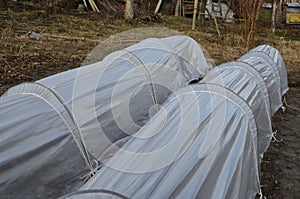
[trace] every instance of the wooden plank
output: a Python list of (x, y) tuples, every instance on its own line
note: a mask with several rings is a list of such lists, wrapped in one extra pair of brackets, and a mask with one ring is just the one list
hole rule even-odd
[(198, 0), (195, 0), (194, 5), (193, 17), (192, 30), (195, 30), (195, 25), (197, 14), (198, 4)]

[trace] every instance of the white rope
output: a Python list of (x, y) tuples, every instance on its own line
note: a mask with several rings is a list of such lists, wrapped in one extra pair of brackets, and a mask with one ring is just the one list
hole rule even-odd
[(289, 108), (295, 110), (300, 111), (300, 109), (292, 106), (287, 103), (285, 95), (283, 99), (285, 105)]
[(267, 199), (267, 197), (263, 195), (262, 190), (261, 188), (258, 194), (260, 195), (259, 199)]
[(97, 170), (99, 170), (101, 167), (96, 159), (93, 159), (93, 161), (95, 164), (95, 165), (94, 167), (92, 163), (91, 166), (92, 164), (92, 169), (87, 175), (83, 176), (83, 179), (84, 183), (86, 182), (96, 174)]
[(285, 113), (286, 109), (283, 105), (282, 103), (281, 109), (283, 113)]
[(271, 141), (272, 143), (277, 142), (281, 142), (284, 140), (282, 139), (277, 139), (276, 136), (278, 131), (276, 129), (273, 133), (272, 131), (272, 136)]

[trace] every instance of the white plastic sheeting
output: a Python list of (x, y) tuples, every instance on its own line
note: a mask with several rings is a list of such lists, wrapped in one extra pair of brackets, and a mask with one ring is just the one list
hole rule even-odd
[(268, 55), (274, 61), (275, 65), (272, 65), (278, 72), (280, 76), (281, 84), (281, 90), (282, 96), (285, 95), (289, 88), (288, 87), (287, 75), (286, 70), (285, 62), (284, 62), (283, 58), (278, 50), (271, 46), (267, 45), (261, 45), (251, 50), (253, 52), (262, 52)]
[(258, 71), (258, 72), (263, 79), (268, 89), (269, 97), (270, 100), (271, 116), (273, 116), (277, 110), (281, 107), (282, 107), (282, 101), (281, 86), (280, 82), (281, 82), (279, 74), (277, 69), (273, 66), (274, 62), (272, 62), (269, 56), (261, 52), (249, 52), (237, 60), (248, 64)]
[(272, 129), (270, 109), (269, 99), (268, 92), (267, 88), (263, 79), (257, 71), (253, 68), (247, 64), (242, 62), (229, 62), (216, 67), (208, 72), (201, 82), (202, 83), (207, 83), (216, 84), (224, 87), (231, 90), (239, 96), (244, 99), (251, 108), (254, 114), (258, 130), (258, 150), (261, 157), (263, 156), (263, 154), (267, 149), (270, 143), (272, 136)]
[[(82, 185), (84, 179), (99, 164), (92, 164), (102, 160), (103, 153), (115, 142), (138, 131), (157, 111), (171, 93), (195, 79), (201, 78), (208, 70), (210, 66), (206, 61), (201, 47), (189, 37), (183, 36), (161, 39), (147, 39), (137, 44), (120, 51), (115, 52), (105, 57), (103, 61), (87, 66), (62, 73), (40, 80), (35, 83), (25, 83), (10, 89), (0, 98), (0, 150), (0, 192), (13, 198), (54, 197), (68, 193)], [(188, 57), (186, 52), (192, 52)]]
[[(0, 189), (1, 197), (8, 198), (46, 198), (55, 196), (77, 190), (84, 182), (80, 179), (89, 174), (90, 168), (85, 159), (84, 152), (77, 147), (78, 145), (71, 132), (76, 133), (78, 130), (68, 111), (55, 95), (46, 88), (36, 84), (29, 83), (14, 87), (7, 92), (5, 97), (0, 97), (0, 108), (1, 112), (0, 117)], [(22, 92), (25, 86), (27, 92)]]
[(193, 65), (197, 70), (201, 76), (202, 78), (207, 72), (207, 71), (213, 67), (213, 63), (208, 62), (207, 58), (209, 58), (205, 54), (202, 49), (196, 41), (186, 36), (174, 36), (170, 37), (162, 38), (161, 40), (165, 42), (165, 44), (170, 46), (171, 48), (175, 50), (175, 52), (178, 56), (180, 61), (183, 66)]
[(260, 45), (241, 57), (239, 60), (249, 64), (257, 70), (264, 79), (268, 88), (271, 105), (272, 109), (271, 110), (272, 117), (276, 111), (282, 106), (282, 96), (284, 96), (288, 90), (288, 83), (285, 63), (281, 55), (278, 50), (270, 46), (266, 45)]
[[(91, 190), (104, 190), (117, 192), (124, 197), (135, 198), (254, 198), (259, 189), (259, 173), (260, 161), (269, 145), (272, 135), (271, 116), (282, 106), (281, 97), (288, 91), (287, 80), (283, 67), (279, 68), (279, 63), (275, 57), (281, 57), (279, 53), (274, 54), (259, 50), (249, 52), (237, 61), (223, 64), (209, 71), (200, 83), (180, 89), (172, 95), (156, 115), (132, 137), (128, 137), (120, 140), (119, 145), (106, 151), (104, 165), (96, 175), (82, 187), (80, 192), (87, 192)], [(93, 196), (90, 192), (88, 196)]]
[(244, 100), (226, 88), (217, 85), (205, 84), (196, 84), (178, 90), (152, 119), (149, 123), (138, 131), (135, 136), (130, 138), (116, 154), (105, 162), (105, 166), (98, 171), (96, 175), (83, 186), (81, 190), (92, 190), (96, 189), (113, 191), (129, 198), (220, 198), (254, 198), (259, 189), (259, 178), (257, 154), (257, 130), (253, 112)]
[[(192, 39), (184, 36), (178, 36), (178, 41), (174, 37), (163, 39), (147, 39), (135, 45), (129, 47), (124, 50), (113, 53), (108, 56), (101, 62), (46, 78), (37, 82), (53, 90), (61, 96), (63, 100), (71, 109), (80, 129), (81, 134), (89, 152), (99, 160), (103, 152), (114, 142), (126, 136), (133, 134), (149, 120), (149, 111), (152, 111), (151, 115), (155, 114), (156, 106), (163, 103), (170, 94), (177, 89), (184, 86), (189, 82), (195, 79), (202, 77), (207, 71), (209, 67), (206, 61), (200, 46), (195, 42), (191, 42)], [(188, 51), (189, 47), (193, 49), (193, 56), (187, 57), (178, 53)], [(178, 47), (180, 47), (176, 50), (172, 50)]]

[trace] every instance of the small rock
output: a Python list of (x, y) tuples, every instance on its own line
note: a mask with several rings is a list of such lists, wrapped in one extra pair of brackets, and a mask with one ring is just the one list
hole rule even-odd
[(26, 34), (29, 38), (38, 40), (43, 39), (43, 36), (37, 33), (33, 32), (29, 32)]

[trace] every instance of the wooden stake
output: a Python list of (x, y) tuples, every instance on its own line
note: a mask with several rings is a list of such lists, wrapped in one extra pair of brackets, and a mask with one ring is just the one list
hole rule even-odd
[(181, 0), (177, 0), (175, 11), (175, 16), (182, 16), (181, 11), (182, 11)]
[(219, 38), (221, 36), (218, 25), (214, 12), (212, 12), (212, 14), (216, 28)]
[(84, 5), (86, 9), (87, 10), (88, 10), (88, 6), (87, 5), (86, 0), (83, 0)]
[(161, 6), (162, 0), (159, 0), (155, 10), (154, 13), (157, 14)]
[(198, 6), (198, 0), (195, 0), (194, 5), (193, 19), (192, 26), (192, 30), (195, 30), (195, 26), (197, 14)]

